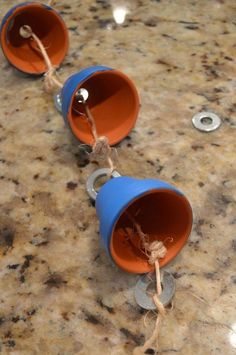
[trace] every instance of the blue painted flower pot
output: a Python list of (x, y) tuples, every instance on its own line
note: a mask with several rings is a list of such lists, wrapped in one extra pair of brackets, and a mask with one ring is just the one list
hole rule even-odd
[(85, 113), (84, 104), (77, 101), (76, 94), (79, 89), (83, 88), (87, 90), (88, 94), (87, 104), (94, 119), (96, 124), (98, 135), (107, 137), (110, 145), (114, 145), (127, 136), (134, 126), (138, 115), (140, 105), (137, 90), (133, 83), (126, 75), (119, 71), (105, 66), (93, 66), (71, 76), (66, 82), (62, 90), (61, 96), (62, 104), (62, 112), (65, 122), (70, 128), (77, 139), (84, 143), (92, 145), (94, 141), (90, 126), (85, 117)]
[(181, 192), (171, 185), (162, 181), (153, 179), (139, 179), (124, 176), (114, 178), (105, 183), (99, 191), (96, 200), (96, 209), (100, 224), (100, 232), (103, 242), (108, 253), (116, 264), (125, 271), (133, 273), (145, 273), (150, 271), (154, 268), (148, 263), (146, 256), (140, 248), (140, 238), (136, 232), (133, 222), (130, 216), (132, 216), (141, 227), (143, 232), (149, 235), (150, 241), (161, 240), (167, 248), (167, 254), (164, 259), (160, 259), (160, 266), (163, 266), (170, 262), (180, 251), (186, 242), (190, 234), (192, 226), (192, 210), (189, 201)]

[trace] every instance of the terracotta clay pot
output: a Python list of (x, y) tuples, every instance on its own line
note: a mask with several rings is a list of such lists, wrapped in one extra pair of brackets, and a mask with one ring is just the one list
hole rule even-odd
[(94, 141), (89, 124), (84, 117), (84, 108), (83, 104), (79, 104), (76, 98), (76, 94), (80, 88), (86, 89), (88, 93), (88, 97), (87, 104), (92, 114), (96, 124), (97, 130), (99, 136), (106, 136), (109, 140), (110, 145), (114, 145), (127, 136), (134, 126), (137, 118), (140, 106), (138, 94), (135, 85), (126, 75), (119, 71), (103, 66), (95, 66), (84, 69), (80, 72), (73, 75), (67, 80), (62, 90), (61, 96), (62, 106), (62, 113), (65, 121), (77, 139), (84, 143), (92, 145)]
[(100, 233), (105, 247), (115, 264), (125, 271), (132, 273), (145, 273), (153, 270), (155, 268), (148, 263), (148, 259), (142, 247), (140, 237), (135, 229), (133, 221), (130, 216), (134, 217), (136, 222), (141, 226), (143, 232), (148, 234), (150, 242), (157, 240), (162, 241), (167, 249), (167, 253), (165, 257), (159, 260), (161, 268), (175, 258), (184, 246), (191, 232), (192, 224), (192, 210), (188, 199), (178, 190), (173, 186), (160, 180), (152, 179), (137, 179), (124, 176), (113, 178), (104, 184), (97, 194), (96, 199), (96, 209), (100, 224)]
[(24, 25), (27, 25), (31, 27), (33, 32), (39, 37), (47, 51), (49, 58), (54, 66), (59, 66), (63, 60), (68, 50), (69, 41), (68, 38), (68, 32), (64, 22), (59, 14), (54, 9), (49, 6), (35, 2), (27, 2), (18, 5), (10, 9), (4, 17), (1, 24), (0, 33), (0, 37), (2, 49), (7, 59), (14, 67), (23, 72), (28, 74), (39, 75), (45, 73), (47, 69), (43, 58), (34, 40), (30, 38), (23, 38), (19, 33), (20, 28)]

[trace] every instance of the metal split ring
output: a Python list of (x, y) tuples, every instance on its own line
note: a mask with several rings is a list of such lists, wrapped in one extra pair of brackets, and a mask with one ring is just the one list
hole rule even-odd
[[(148, 295), (147, 290), (149, 286), (155, 279), (155, 274), (152, 274), (150, 280), (150, 274), (145, 274), (140, 277), (140, 278), (135, 287), (134, 295), (137, 303), (139, 306), (147, 310), (156, 310), (156, 306), (153, 301), (151, 296)], [(168, 271), (163, 271), (162, 275), (161, 273), (162, 292), (159, 298), (163, 305), (166, 306), (170, 303), (175, 293), (175, 281), (174, 276), (167, 272)]]

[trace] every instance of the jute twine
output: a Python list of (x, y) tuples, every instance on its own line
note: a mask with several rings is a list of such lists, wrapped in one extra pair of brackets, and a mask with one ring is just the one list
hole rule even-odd
[(39, 38), (32, 30), (30, 26), (26, 25), (25, 25), (21, 27), (19, 32), (22, 37), (26, 39), (28, 39), (32, 38), (37, 44), (38, 48), (40, 51), (47, 67), (47, 71), (45, 74), (44, 88), (47, 93), (53, 93), (55, 90), (62, 89), (63, 85), (59, 80), (56, 75), (56, 67), (52, 65), (51, 61), (44, 46), (42, 42)]
[(155, 351), (157, 351), (159, 346), (158, 345), (158, 341), (161, 323), (166, 314), (166, 311), (162, 303), (159, 298), (162, 292), (159, 259), (166, 257), (167, 249), (162, 241), (158, 241), (149, 242), (149, 236), (143, 232), (141, 227), (130, 213), (126, 212), (126, 214), (133, 224), (140, 238), (141, 244), (142, 249), (143, 247), (144, 253), (148, 259), (149, 264), (155, 266), (156, 284), (156, 292), (153, 296), (153, 300), (156, 306), (158, 313), (156, 320), (154, 329), (150, 337), (145, 342), (143, 346), (136, 347), (133, 352), (134, 355), (139, 355), (144, 354), (150, 348), (154, 348)]
[(87, 104), (85, 102), (84, 105), (85, 111), (87, 119), (87, 120), (90, 126), (91, 132), (93, 136), (94, 140), (92, 155), (95, 159), (98, 158), (106, 160), (110, 168), (111, 174), (115, 169), (115, 164), (112, 158), (112, 152), (114, 149), (109, 145), (109, 141), (107, 137), (105, 136), (99, 136), (97, 130), (96, 124), (93, 116)]
[[(20, 28), (19, 32), (22, 37), (26, 39), (32, 39), (37, 43), (38, 48), (41, 53), (47, 67), (47, 72), (45, 73), (44, 88), (47, 93), (52, 93), (59, 89), (63, 89), (63, 85), (57, 77), (56, 71), (56, 67), (52, 65), (52, 63), (42, 42), (37, 35), (33, 32), (31, 26), (25, 25)], [(85, 116), (90, 128), (94, 141), (92, 151), (92, 157), (95, 159), (101, 159), (107, 161), (109, 168), (110, 166), (111, 174), (115, 168), (115, 164), (112, 158), (112, 152), (114, 148), (110, 147), (108, 138), (104, 136), (98, 136), (97, 130), (94, 118), (86, 102), (82, 102), (85, 112)]]
[(47, 4), (49, 6), (53, 6), (56, 2), (56, 0), (49, 0)]

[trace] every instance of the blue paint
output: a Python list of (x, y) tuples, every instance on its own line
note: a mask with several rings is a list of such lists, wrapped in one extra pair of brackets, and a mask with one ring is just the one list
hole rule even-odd
[[(30, 2), (24, 2), (14, 6), (6, 13), (2, 20), (0, 27), (0, 33), (2, 32), (3, 28), (8, 20), (9, 18), (13, 17), (15, 10), (20, 9), (18, 8), (24, 7), (30, 5), (34, 5), (32, 4), (38, 5), (48, 10), (52, 10), (55, 12), (56, 12), (53, 8), (47, 5), (43, 4), (41, 4), (38, 2), (28, 1)], [(36, 77), (40, 75), (42, 75), (45, 73), (38, 73), (40, 74), (34, 73), (27, 73), (27, 75), (35, 76)], [(18, 68), (12, 63), (10, 63), (13, 67), (22, 73), (26, 74), (26, 73)], [(4, 52), (3, 48), (2, 48), (3, 52), (7, 59), (8, 59)], [(1, 46), (2, 47), (2, 44), (0, 40)], [(59, 13), (58, 15), (60, 16)]]
[(41, 4), (33, 2), (23, 2), (23, 3), (16, 5), (9, 10), (5, 15), (2, 20), (0, 28), (0, 33), (2, 29), (8, 19), (8, 18), (12, 16), (15, 10), (21, 7), (23, 7), (31, 4), (35, 4), (40, 5), (45, 8), (49, 10), (53, 10), (53, 8), (47, 5), (43, 4)]
[(30, 4), (32, 4), (35, 2), (23, 2), (23, 3), (16, 5), (9, 10), (5, 15), (2, 20), (0, 28), (0, 31), (2, 31), (2, 29), (9, 17), (11, 17), (16, 9), (18, 9), (18, 8), (26, 6)]
[(106, 250), (109, 256), (112, 258), (110, 251), (110, 243), (114, 227), (123, 211), (136, 199), (153, 190), (157, 190), (164, 189), (176, 192), (178, 194), (183, 195), (180, 191), (173, 186), (160, 180), (152, 179), (139, 179), (123, 176), (121, 177), (113, 178), (104, 184), (98, 193), (96, 200), (96, 209), (100, 224), (100, 233)]
[(112, 70), (113, 69), (105, 66), (93, 66), (84, 69), (81, 71), (73, 75), (67, 79), (64, 85), (61, 93), (62, 105), (62, 114), (66, 125), (69, 126), (68, 123), (68, 113), (70, 109), (74, 95), (79, 85), (80, 85), (86, 80), (94, 74), (99, 72)]

